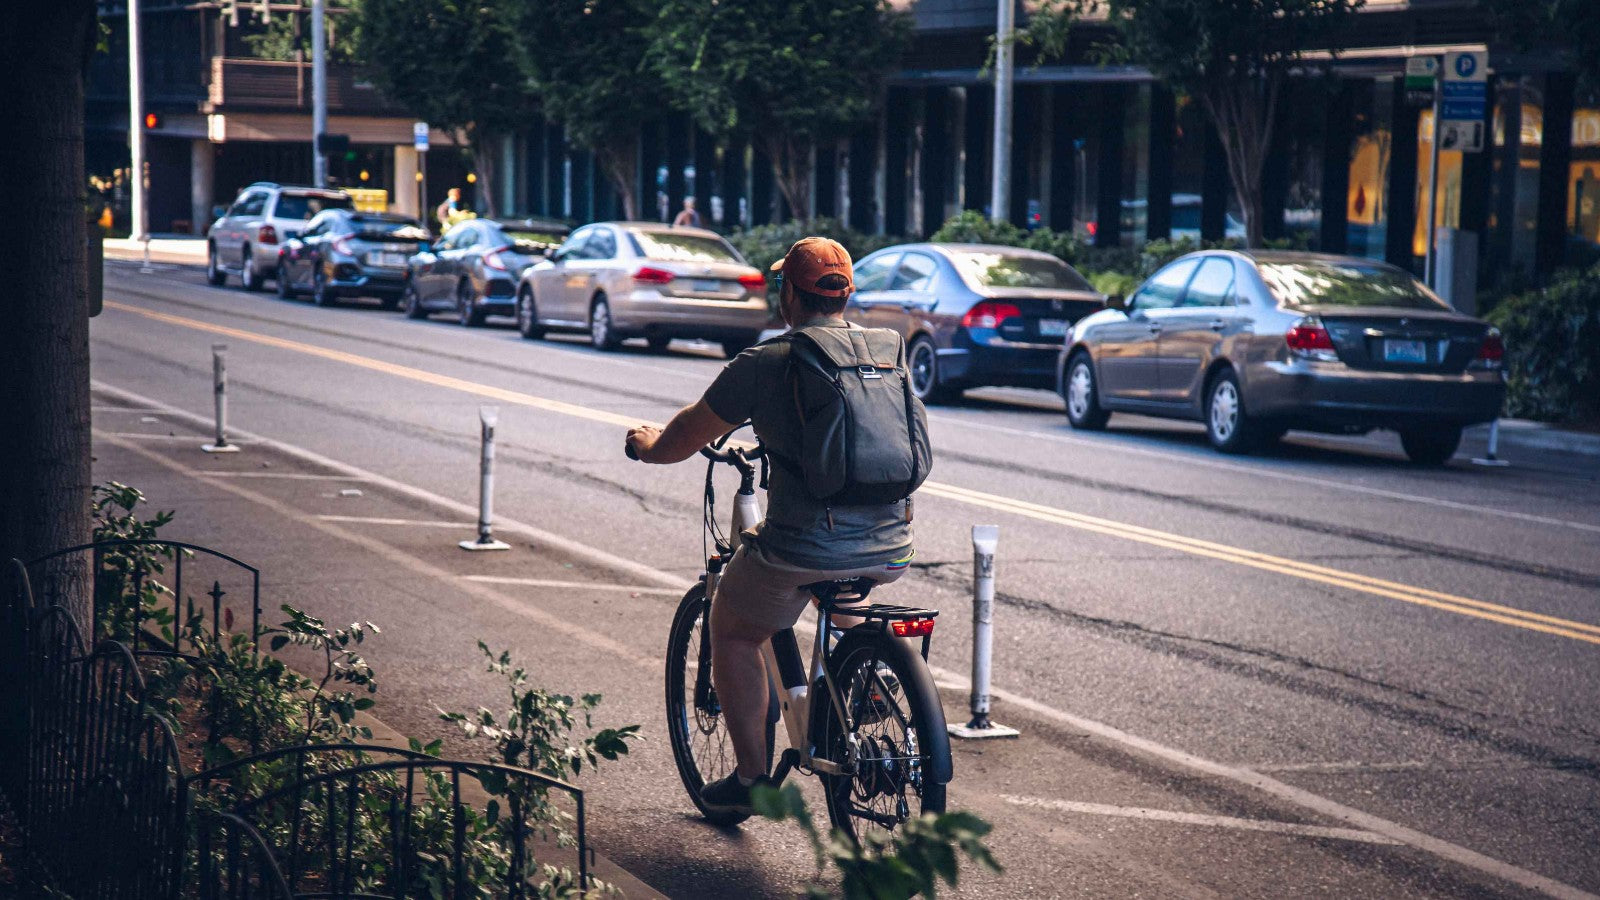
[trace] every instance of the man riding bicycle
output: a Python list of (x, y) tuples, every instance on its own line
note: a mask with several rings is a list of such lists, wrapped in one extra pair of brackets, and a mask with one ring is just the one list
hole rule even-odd
[[(812, 597), (804, 586), (824, 581), (868, 577), (882, 584), (899, 578), (912, 558), (911, 499), (857, 506), (815, 499), (794, 460), (800, 458), (803, 424), (798, 395), (786, 381), (793, 341), (773, 340), (751, 347), (729, 362), (698, 401), (678, 412), (664, 429), (641, 425), (628, 431), (627, 442), (642, 462), (676, 464), (747, 419), (777, 464), (771, 471), (765, 522), (746, 536), (719, 580), (711, 614), (712, 678), (737, 759), (736, 772), (704, 786), (700, 799), (711, 810), (751, 814), (750, 787), (766, 777), (768, 681), (760, 647), (778, 632), (794, 625)], [(780, 314), (792, 335), (802, 330), (854, 328), (842, 316), (854, 288), (852, 263), (846, 250), (834, 240), (811, 237), (799, 241), (771, 268), (778, 273)]]

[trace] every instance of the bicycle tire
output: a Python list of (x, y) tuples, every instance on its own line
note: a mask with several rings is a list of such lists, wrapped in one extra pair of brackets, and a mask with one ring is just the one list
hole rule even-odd
[[(859, 844), (864, 831), (857, 824), (866, 820), (854, 810), (862, 808), (888, 815), (890, 810), (873, 807), (880, 800), (906, 799), (904, 811), (895, 805), (892, 815), (902, 818), (945, 812), (949, 768), (949, 747), (942, 704), (922, 658), (905, 640), (883, 635), (880, 625), (870, 623), (853, 628), (841, 638), (829, 661), (830, 673), (846, 704), (859, 712), (866, 701), (879, 707), (877, 722), (855, 727), (865, 753), (883, 756), (916, 756), (916, 761), (893, 760), (873, 765), (863, 764), (856, 775), (821, 776), (832, 826)], [(830, 692), (820, 684), (817, 711), (812, 730), (819, 749), (835, 760), (843, 760), (846, 738)], [(898, 691), (876, 675), (874, 662), (888, 666), (898, 683)], [(890, 714), (878, 698), (886, 697), (900, 708), (903, 719)], [(874, 725), (899, 725), (899, 738)], [(916, 736), (916, 753), (907, 752), (908, 736)], [(887, 751), (882, 743), (887, 736), (895, 747)], [(897, 825), (879, 824), (881, 831), (892, 831)], [(877, 692), (863, 697), (862, 691), (870, 685)], [(865, 808), (856, 802), (865, 796)], [(875, 675), (865, 675), (870, 666)]]
[[(734, 770), (735, 761), (731, 740), (722, 724), (720, 713), (697, 708), (694, 702), (695, 685), (689, 665), (691, 648), (697, 658), (701, 655), (699, 638), (709, 606), (705, 596), (705, 583), (700, 581), (688, 590), (678, 605), (670, 631), (666, 659), (665, 687), (668, 728), (674, 759), (681, 779), (694, 805), (708, 821), (718, 825), (736, 825), (750, 817), (744, 814), (711, 811), (701, 801), (700, 792), (706, 783), (726, 776)], [(767, 770), (771, 769), (775, 728), (770, 716), (766, 726)], [(705, 753), (696, 755), (695, 734), (702, 736)], [(710, 676), (710, 659), (695, 661)]]

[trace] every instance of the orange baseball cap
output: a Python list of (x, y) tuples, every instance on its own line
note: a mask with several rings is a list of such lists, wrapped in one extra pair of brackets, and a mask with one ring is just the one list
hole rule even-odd
[(847, 251), (838, 242), (828, 238), (812, 236), (804, 238), (793, 244), (787, 254), (772, 265), (769, 270), (782, 273), (784, 280), (807, 292), (830, 298), (848, 297), (854, 290), (852, 261)]

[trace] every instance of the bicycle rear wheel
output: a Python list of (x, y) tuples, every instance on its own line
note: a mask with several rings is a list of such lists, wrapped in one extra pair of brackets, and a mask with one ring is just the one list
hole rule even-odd
[[(666, 706), (670, 739), (678, 772), (694, 804), (709, 821), (723, 826), (744, 821), (748, 816), (707, 810), (699, 796), (704, 785), (733, 773), (736, 761), (731, 737), (727, 731), (711, 680), (710, 642), (707, 627), (709, 605), (703, 581), (690, 588), (680, 602), (670, 632), (666, 663)], [(766, 726), (767, 768), (771, 768), (774, 728), (770, 718)]]
[(901, 639), (883, 635), (875, 623), (851, 628), (830, 656), (830, 673), (842, 697), (848, 729), (834, 705), (832, 694), (819, 686), (819, 720), (814, 720), (819, 750), (835, 762), (847, 760), (852, 733), (860, 752), (855, 775), (822, 776), (831, 824), (857, 843), (872, 832), (889, 833), (911, 817), (944, 812), (951, 759), (942, 706), (923, 659)]

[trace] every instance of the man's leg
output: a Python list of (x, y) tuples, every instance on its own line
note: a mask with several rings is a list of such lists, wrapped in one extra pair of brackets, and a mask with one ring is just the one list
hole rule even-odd
[(723, 591), (719, 591), (711, 615), (713, 664), (712, 669), (713, 681), (738, 761), (737, 771), (742, 778), (749, 780), (766, 774), (767, 746), (765, 730), (769, 689), (761, 647), (775, 632), (767, 627), (745, 620), (730, 608)]

